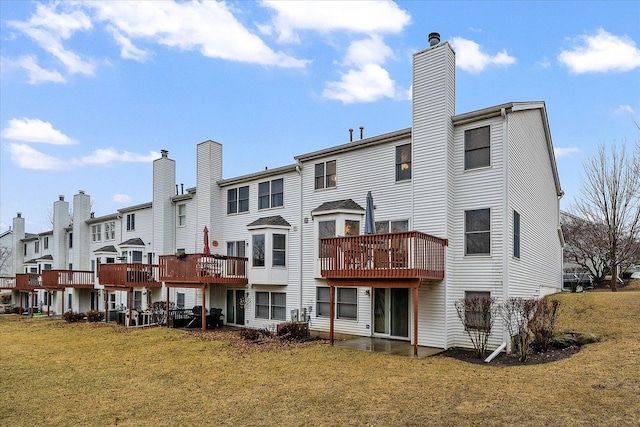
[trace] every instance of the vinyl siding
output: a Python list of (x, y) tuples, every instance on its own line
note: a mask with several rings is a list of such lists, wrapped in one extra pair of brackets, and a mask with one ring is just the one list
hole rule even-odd
[[(543, 109), (535, 109), (513, 112), (509, 116), (509, 197), (507, 246), (509, 267), (509, 296), (529, 298), (539, 296), (540, 287), (550, 287), (561, 291), (562, 249), (557, 232), (559, 213), (558, 199), (556, 192), (542, 119)], [(519, 259), (513, 258), (513, 209), (520, 213), (521, 234), (521, 254)]]

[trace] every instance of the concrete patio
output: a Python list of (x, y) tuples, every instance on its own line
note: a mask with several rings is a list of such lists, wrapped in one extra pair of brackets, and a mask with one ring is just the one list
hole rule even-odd
[[(413, 357), (413, 345), (408, 341), (395, 340), (369, 337), (359, 337), (335, 342), (333, 346), (340, 348), (344, 348), (363, 351), (376, 352), (402, 356), (407, 357)], [(418, 346), (418, 358), (429, 357), (444, 351), (443, 349), (430, 347)]]

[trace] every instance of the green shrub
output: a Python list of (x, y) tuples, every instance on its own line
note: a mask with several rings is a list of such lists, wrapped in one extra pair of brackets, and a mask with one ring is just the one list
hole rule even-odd
[(99, 322), (103, 320), (104, 320), (104, 313), (98, 310), (90, 310), (86, 313), (87, 321), (90, 322)]

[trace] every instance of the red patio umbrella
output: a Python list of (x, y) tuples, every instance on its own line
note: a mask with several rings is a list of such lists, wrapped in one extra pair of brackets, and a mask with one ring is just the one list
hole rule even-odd
[(209, 241), (209, 231), (207, 227), (205, 226), (203, 231), (204, 233), (204, 245), (203, 254), (208, 255), (210, 255), (210, 249), (208, 241)]

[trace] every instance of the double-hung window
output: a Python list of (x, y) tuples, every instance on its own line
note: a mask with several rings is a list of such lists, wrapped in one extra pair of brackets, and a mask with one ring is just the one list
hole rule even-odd
[[(357, 288), (346, 287), (344, 288), (336, 288), (336, 298), (335, 302), (336, 306), (335, 317), (339, 319), (348, 319), (353, 320), (357, 319)], [(316, 317), (330, 317), (330, 287), (316, 287)]]
[(335, 187), (337, 179), (336, 172), (336, 160), (315, 164), (315, 184), (314, 189), (319, 189)]
[(43, 247), (45, 250), (48, 249), (49, 245), (49, 237), (44, 237), (43, 240)]
[(394, 221), (376, 221), (375, 224), (377, 234), (403, 232), (408, 231), (409, 227), (409, 220), (396, 220)]
[(258, 196), (258, 209), (265, 209), (283, 206), (283, 178), (259, 183)]
[(114, 220), (109, 222), (105, 223), (104, 232), (104, 240), (107, 241), (115, 240), (115, 224)]
[(513, 256), (516, 258), (520, 258), (520, 214), (514, 210), (513, 215)]
[(249, 186), (244, 186), (237, 188), (229, 189), (227, 193), (227, 213), (231, 214), (249, 211)]
[(465, 131), (465, 159), (464, 157), (465, 170), (490, 166), (490, 125)]
[(395, 176), (396, 181), (411, 180), (411, 144), (405, 144), (396, 147)]
[(135, 214), (128, 214), (127, 217), (127, 231), (131, 231), (135, 230)]
[[(318, 229), (319, 233), (319, 238), (323, 238), (332, 237), (336, 236), (336, 220), (330, 220), (328, 221), (319, 221)], [(319, 240), (319, 257), (322, 258), (331, 257), (330, 248), (326, 248), (328, 252), (326, 253), (322, 253), (322, 246)]]
[(178, 227), (182, 227), (186, 226), (186, 204), (179, 204), (178, 207)]
[(265, 234), (257, 234), (252, 236), (252, 267), (265, 267)]
[(272, 259), (272, 263), (274, 267), (279, 266), (285, 267), (286, 263), (286, 234), (277, 234), (273, 234)]
[(282, 292), (256, 292), (255, 314), (256, 318), (275, 320), (286, 320), (286, 294)]
[(473, 210), (465, 211), (465, 255), (486, 255), (490, 254), (491, 243), (490, 234), (490, 209), (481, 209), (479, 210)]
[(94, 225), (91, 227), (92, 233), (92, 242), (100, 242), (101, 240), (101, 226), (99, 223), (98, 225)]
[(491, 321), (491, 312), (488, 308), (491, 306), (490, 294), (489, 292), (467, 291), (465, 293), (465, 330), (477, 330), (486, 331), (490, 329)]
[(34, 244), (34, 253), (39, 253), (40, 251), (40, 243), (39, 241), (35, 241)]

